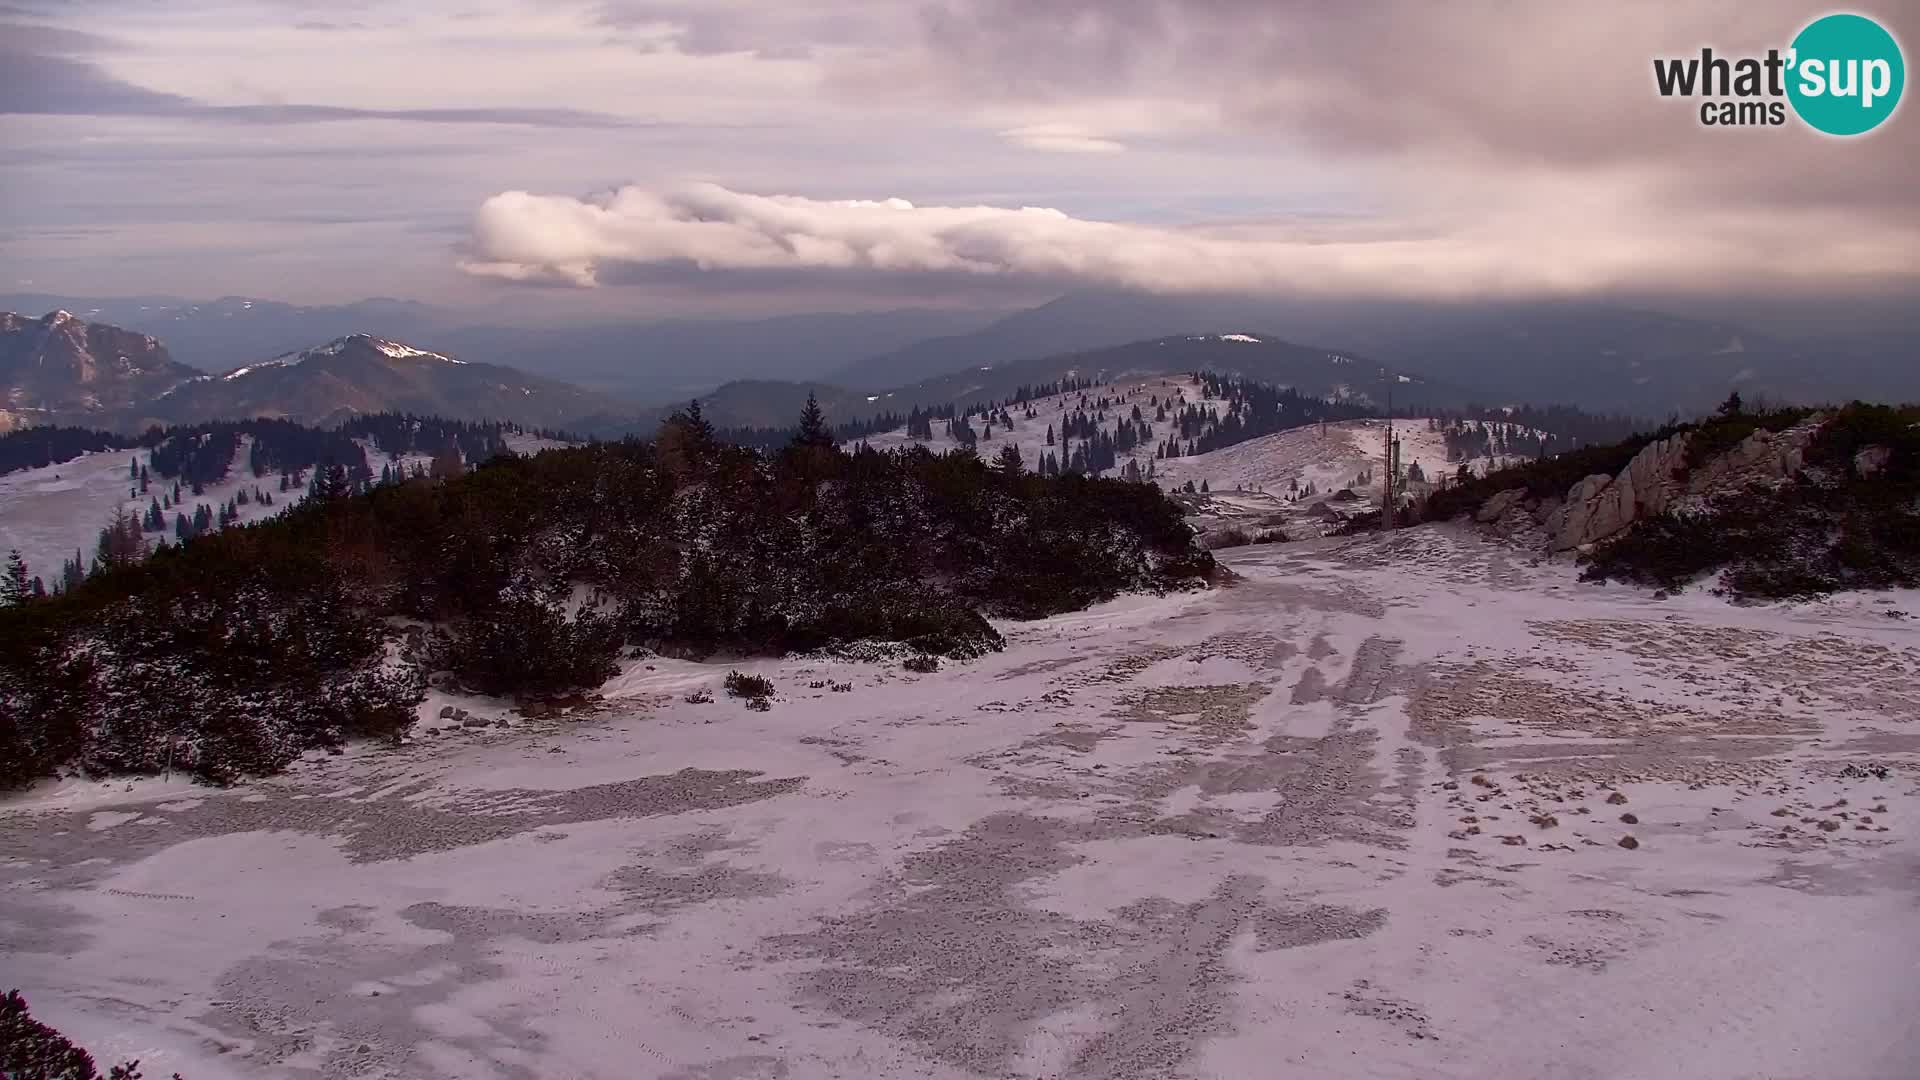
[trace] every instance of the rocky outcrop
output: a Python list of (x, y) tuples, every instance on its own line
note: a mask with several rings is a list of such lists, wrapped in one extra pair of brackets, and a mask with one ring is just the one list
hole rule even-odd
[(1685, 466), (1690, 434), (1685, 432), (1646, 445), (1616, 477), (1598, 473), (1581, 480), (1569, 491), (1566, 501), (1547, 521), (1550, 549), (1558, 553), (1610, 538), (1640, 520), (1682, 505), (1700, 504), (1714, 497), (1758, 483), (1776, 483), (1799, 472), (1804, 463), (1804, 450), (1825, 418), (1818, 414), (1779, 434), (1758, 429), (1731, 449), (1690, 472)]
[(1565, 551), (1615, 535), (1639, 518), (1665, 512), (1675, 493), (1675, 477), (1685, 460), (1688, 433), (1653, 442), (1644, 447), (1617, 476), (1597, 474), (1586, 477), (1570, 490), (1564, 504), (1546, 522), (1550, 537), (1549, 544), (1552, 551)]
[(1757, 430), (1730, 450), (1718, 456), (1688, 477), (1685, 494), (1691, 499), (1702, 500), (1741, 489), (1755, 483), (1774, 483), (1799, 472), (1804, 463), (1804, 450), (1825, 418), (1817, 415), (1781, 433)]

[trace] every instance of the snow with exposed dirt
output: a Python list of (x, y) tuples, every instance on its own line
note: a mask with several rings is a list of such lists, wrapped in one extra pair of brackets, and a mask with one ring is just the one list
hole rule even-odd
[(1082, 613), (1003, 627), (1007, 651), (930, 673), (804, 656), (735, 665), (776, 684), (773, 709), (754, 713), (719, 688), (729, 665), (633, 659), (596, 699), (530, 717), (499, 703), (433, 697), (409, 743), (312, 758), (284, 777), (220, 791), (156, 781), (62, 784), (0, 803), (0, 956), (38, 1014), (110, 1060), (139, 1056), (148, 1075), (700, 1078), (1562, 1078), (1891, 1080), (1920, 1062), (1920, 829), (1920, 595), (1894, 594), (1762, 608), (1587, 584), (1460, 531), (1428, 526), (1380, 537), (1236, 549), (1220, 556), (1238, 580), (1202, 594), (1124, 598)]

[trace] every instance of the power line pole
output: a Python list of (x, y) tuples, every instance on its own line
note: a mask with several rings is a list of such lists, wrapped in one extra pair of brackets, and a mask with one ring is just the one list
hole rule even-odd
[(1383, 489), (1382, 520), (1383, 530), (1393, 530), (1396, 503), (1395, 492), (1397, 473), (1396, 463), (1397, 447), (1393, 424), (1392, 391), (1389, 385), (1388, 394), (1388, 415), (1384, 437), (1385, 441), (1384, 450), (1386, 473)]

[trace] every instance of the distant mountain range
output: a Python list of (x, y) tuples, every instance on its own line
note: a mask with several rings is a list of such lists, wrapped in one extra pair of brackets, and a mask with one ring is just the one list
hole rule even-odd
[(1570, 404), (1592, 411), (1655, 416), (1708, 410), (1733, 390), (1785, 400), (1920, 399), (1920, 304), (1904, 317), (1881, 310), (1872, 325), (1785, 337), (1719, 318), (1687, 317), (1597, 301), (1539, 301), (1450, 305), (1386, 300), (1312, 300), (1209, 296), (1165, 296), (1120, 292), (1079, 292), (1003, 318), (973, 332), (931, 338), (894, 351), (853, 360), (823, 378), (855, 390), (896, 389), (948, 374), (1173, 335), (1190, 335), (1232, 327), (1257, 327), (1287, 341), (1327, 343), (1459, 390), (1486, 404)]
[[(255, 408), (316, 418), (398, 400), (466, 415), (518, 405), (501, 418), (609, 434), (648, 430), (669, 410), (698, 395), (716, 425), (765, 427), (785, 424), (812, 391), (836, 422), (956, 401), (1006, 397), (1021, 383), (1050, 381), (1078, 368), (1147, 365), (1162, 371), (1208, 367), (1319, 392), (1437, 403), (1571, 405), (1592, 412), (1657, 418), (1708, 411), (1731, 391), (1783, 401), (1920, 400), (1920, 316), (1879, 311), (1870, 322), (1785, 339), (1721, 318), (1674, 315), (1597, 302), (1524, 302), (1463, 305), (1082, 291), (1009, 314), (923, 310), (635, 323), (572, 322), (546, 326), (490, 326), (459, 312), (389, 298), (315, 308), (237, 297), (197, 304), (153, 297), (62, 303), (88, 326), (128, 326), (127, 346), (58, 347), (31, 373), (9, 359), (5, 424), (40, 412), (117, 413), (190, 377), (165, 363), (224, 372), (357, 334), (468, 362), (462, 391), (422, 386), (414, 375), (366, 368), (342, 381), (324, 379), (327, 363), (257, 384), (188, 387), (140, 415), (150, 418)], [(1357, 380), (1323, 361), (1329, 355), (1364, 360), (1373, 372)], [(166, 342), (167, 361), (144, 359), (152, 339)], [(1140, 354), (1142, 342), (1159, 342), (1168, 359)], [(123, 352), (140, 373), (112, 374)]]
[(774, 380), (844, 388), (853, 401), (960, 372), (1168, 337), (1251, 328), (1286, 341), (1325, 344), (1469, 393), (1485, 403), (1559, 403), (1652, 416), (1709, 409), (1733, 390), (1805, 402), (1847, 398), (1920, 399), (1920, 305), (1870, 304), (1853, 317), (1811, 322), (1804, 312), (1774, 322), (1771, 334), (1739, 320), (1754, 310), (1668, 313), (1601, 301), (1540, 301), (1461, 304), (1227, 296), (1167, 296), (1115, 291), (1081, 291), (1011, 313), (917, 309), (725, 319), (531, 321), (534, 316), (508, 309), (476, 314), (392, 299), (307, 307), (238, 296), (200, 303), (153, 297), (110, 299), (0, 295), (0, 310), (47, 311), (56, 307), (161, 339), (177, 360), (215, 372), (358, 332), (576, 384), (643, 406), (682, 402), (729, 382)]
[(241, 367), (217, 376), (199, 375), (146, 402), (140, 420), (179, 423), (226, 418), (273, 416), (321, 426), (369, 412), (407, 412), (451, 418), (507, 420), (527, 426), (557, 428), (606, 405), (605, 397), (559, 381), (535, 377), (498, 365), (475, 363), (360, 333)]
[(52, 423), (134, 430), (151, 425), (267, 416), (324, 426), (363, 413), (408, 412), (467, 420), (505, 420), (532, 427), (557, 427), (609, 407), (607, 396), (503, 366), (471, 362), (380, 337), (357, 333), (211, 375), (175, 361), (156, 338), (56, 311), (38, 319), (0, 312), (0, 386), (7, 406), (0, 413), (0, 428)]
[[(246, 296), (196, 302), (170, 297), (85, 298), (44, 294), (0, 294), (0, 310), (43, 311), (64, 308), (87, 320), (123, 327), (164, 340), (177, 357), (206, 371), (223, 371), (348, 335), (364, 333), (483, 363), (515, 367), (645, 404), (681, 400), (734, 379), (818, 379), (854, 358), (888, 352), (927, 338), (976, 330), (1004, 313), (963, 310), (915, 309), (845, 313), (816, 313), (740, 319), (588, 320), (514, 322), (516, 312), (502, 311), (481, 315), (385, 297), (338, 305), (302, 306)], [(1099, 339), (1081, 345), (1116, 343)]]

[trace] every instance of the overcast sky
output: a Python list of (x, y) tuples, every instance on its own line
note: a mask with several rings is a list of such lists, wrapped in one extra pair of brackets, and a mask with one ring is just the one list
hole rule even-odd
[[(1793, 295), (1913, 290), (1920, 279), (1920, 124), (1910, 103), (1872, 135), (1840, 141), (1800, 127), (1705, 130), (1692, 104), (1654, 95), (1651, 57), (1780, 48), (1822, 7), (1757, 0), (1692, 3), (1289, 3), (1278, 0), (410, 0), (406, 4), (275, 0), (0, 0), (0, 290), (87, 294), (256, 295), (309, 303), (387, 294), (447, 303), (634, 312), (833, 309), (921, 302), (1000, 303), (1083, 285), (1463, 298), (1611, 293)], [(1920, 1), (1859, 7), (1889, 27), (1915, 57)]]

